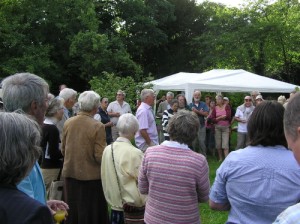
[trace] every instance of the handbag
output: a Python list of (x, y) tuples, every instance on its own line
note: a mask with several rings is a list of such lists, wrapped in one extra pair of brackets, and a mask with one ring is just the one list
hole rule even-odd
[(144, 220), (145, 206), (139, 207), (134, 206), (129, 204), (124, 201), (122, 196), (121, 191), (119, 180), (116, 169), (113, 151), (113, 144), (112, 142), (111, 147), (112, 156), (113, 164), (114, 168), (118, 185), (119, 191), (123, 206), (124, 222), (126, 224), (144, 224)]
[(62, 200), (63, 198), (63, 180), (60, 180), (62, 169), (61, 167), (58, 175), (57, 178), (57, 179), (52, 181), (49, 190), (49, 194), (48, 196), (49, 200)]

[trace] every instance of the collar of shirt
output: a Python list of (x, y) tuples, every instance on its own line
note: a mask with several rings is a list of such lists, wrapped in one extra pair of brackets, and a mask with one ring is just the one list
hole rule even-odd
[(181, 143), (179, 143), (175, 141), (167, 141), (167, 140), (163, 142), (160, 144), (164, 146), (171, 147), (185, 149), (189, 150), (189, 149), (188, 145)]
[(51, 117), (46, 117), (44, 121), (44, 124), (51, 124), (56, 125), (58, 122), (59, 121), (55, 118)]
[(124, 137), (118, 137), (116, 140), (116, 142), (126, 142), (131, 144), (131, 141), (128, 139)]
[(149, 105), (143, 102), (142, 101), (141, 106), (142, 106), (147, 109), (151, 109), (153, 108)]

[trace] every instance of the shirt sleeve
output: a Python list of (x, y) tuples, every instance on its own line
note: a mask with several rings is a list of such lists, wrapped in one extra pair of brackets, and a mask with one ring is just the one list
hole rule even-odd
[(200, 169), (201, 171), (201, 175), (197, 182), (197, 186), (198, 202), (205, 202), (208, 200), (209, 196), (210, 183), (209, 178), (209, 169), (208, 164), (206, 159), (204, 159), (203, 163)]
[(225, 159), (221, 166), (218, 169), (216, 173), (216, 177), (210, 192), (209, 199), (210, 197), (210, 200), (216, 203), (224, 204), (229, 203), (227, 195), (226, 188), (227, 176), (228, 174), (226, 170), (228, 170), (228, 167), (230, 163)]
[(105, 128), (103, 124), (99, 122), (100, 126), (97, 125), (96, 128), (95, 140), (94, 147), (94, 155), (96, 160), (100, 165), (101, 163), (103, 152), (106, 146), (106, 137)]
[(168, 111), (166, 109), (163, 114), (162, 121), (162, 125), (163, 127), (167, 127), (168, 123), (168, 119), (169, 119), (168, 115)]
[(139, 130), (146, 129), (150, 128), (149, 127), (148, 118), (148, 112), (147, 110), (143, 110), (138, 116), (137, 118), (139, 122)]
[(143, 159), (139, 173), (138, 182), (138, 186), (140, 193), (145, 195), (148, 194), (149, 190), (149, 182), (146, 174), (147, 174), (146, 156), (146, 155), (146, 153)]

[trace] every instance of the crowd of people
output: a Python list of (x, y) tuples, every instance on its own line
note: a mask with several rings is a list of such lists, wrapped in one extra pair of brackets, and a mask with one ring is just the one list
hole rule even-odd
[[(26, 73), (18, 73), (3, 79), (2, 84), (2, 96), (3, 110), (0, 114), (0, 221), (4, 223), (53, 223), (52, 216), (62, 209), (66, 215), (65, 223), (113, 224), (134, 223), (158, 224), (165, 223), (201, 223), (198, 204), (209, 201), (209, 206), (214, 210), (229, 211), (227, 223), (298, 223), (300, 215), (299, 209), (300, 193), (300, 93), (292, 92), (288, 101), (281, 95), (277, 101), (264, 100), (261, 94), (256, 90), (245, 96), (242, 104), (236, 108), (232, 108), (229, 98), (218, 94), (214, 97), (205, 95), (205, 101), (201, 101), (201, 90), (194, 90), (192, 102), (188, 103), (184, 95), (168, 92), (157, 106), (158, 110), (154, 112), (156, 95), (152, 89), (142, 89), (140, 97), (140, 103), (135, 115), (126, 100), (126, 93), (120, 89), (116, 93), (116, 100), (109, 103), (108, 98), (90, 90), (80, 93), (64, 85), (60, 85), (58, 97), (50, 94), (47, 82), (34, 74)], [(221, 163), (211, 188), (209, 179), (209, 165), (206, 158), (208, 153), (213, 153), (217, 150), (218, 158)], [(64, 183), (64, 192), (62, 200), (48, 200), (51, 182), (60, 178)], [(230, 152), (231, 125), (237, 121), (237, 141), (236, 150)], [(129, 210), (137, 210), (143, 214), (136, 218)], [(18, 216), (14, 215), (16, 209), (20, 211)], [(156, 118), (162, 120), (157, 125)]]

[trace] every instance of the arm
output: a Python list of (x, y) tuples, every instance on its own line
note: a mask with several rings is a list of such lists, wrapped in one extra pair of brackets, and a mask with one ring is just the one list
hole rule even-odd
[(147, 132), (147, 129), (141, 129), (140, 131), (141, 135), (145, 140), (146, 144), (150, 146), (151, 144), (152, 143), (150, 138)]
[(120, 113), (116, 112), (114, 112), (112, 107), (112, 103), (111, 102), (108, 106), (107, 111), (109, 116), (112, 117), (119, 117), (120, 115)]
[(209, 200), (209, 206), (212, 210), (223, 211), (229, 211), (231, 207), (229, 203), (223, 203), (225, 204), (220, 203), (216, 203), (211, 200)]
[(94, 156), (96, 160), (99, 164), (101, 164), (102, 156), (104, 150), (106, 146), (106, 136), (104, 124), (96, 122), (96, 127), (94, 139)]
[(149, 183), (148, 179), (146, 175), (147, 171), (146, 154), (145, 155), (142, 162), (139, 172), (138, 183), (138, 187), (141, 194), (148, 194), (149, 190)]
[(204, 157), (203, 160), (204, 160), (201, 167), (200, 168), (200, 173), (199, 177), (197, 181), (197, 186), (198, 202), (207, 202), (209, 198), (210, 181), (209, 180), (209, 169), (207, 161)]
[(228, 177), (229, 167), (228, 156), (219, 168), (218, 167), (215, 180), (213, 185), (210, 191), (209, 200), (209, 205), (211, 209), (221, 211), (230, 210), (231, 207), (227, 196), (226, 185)]

